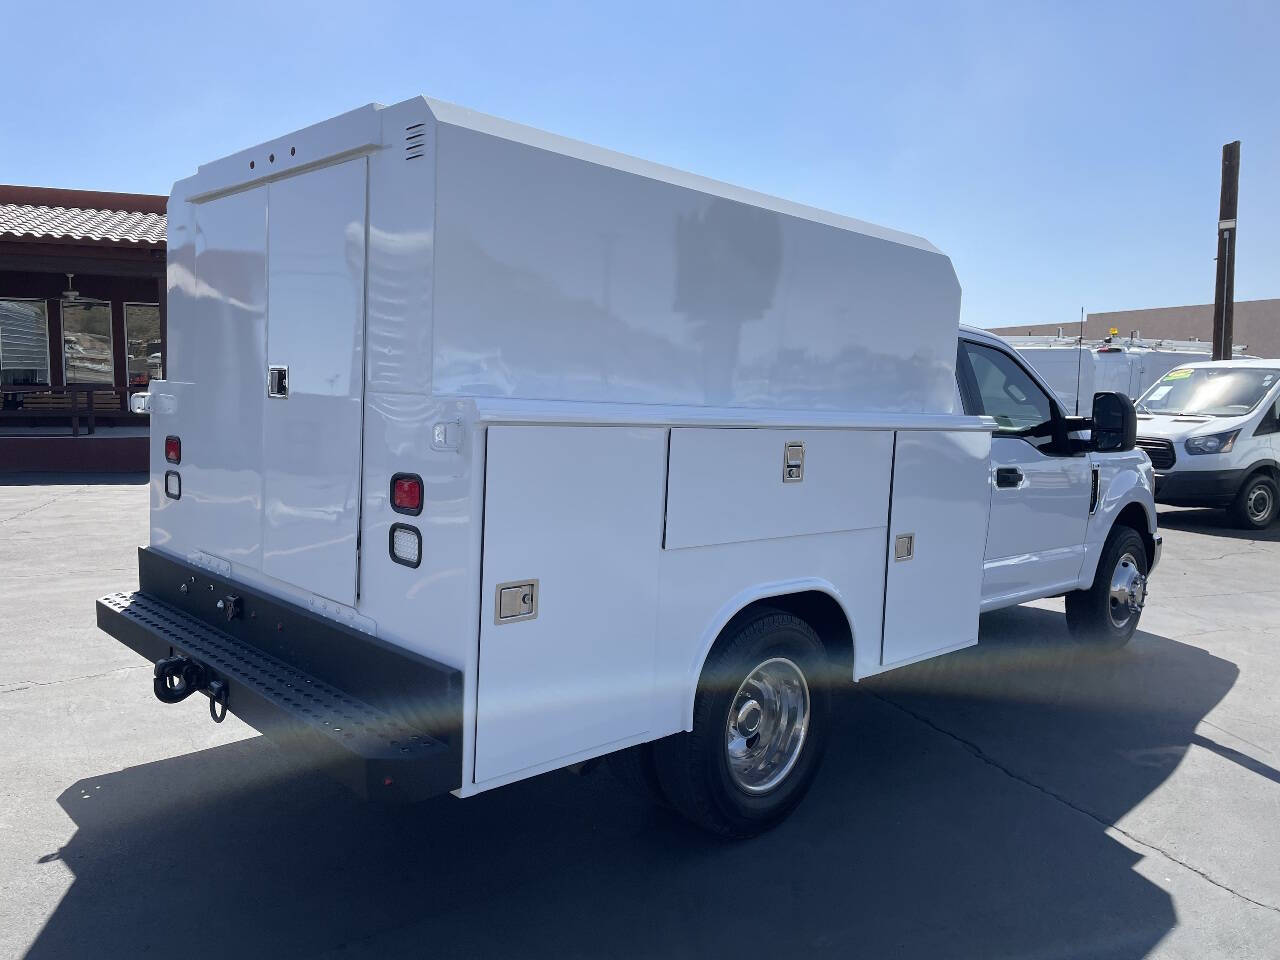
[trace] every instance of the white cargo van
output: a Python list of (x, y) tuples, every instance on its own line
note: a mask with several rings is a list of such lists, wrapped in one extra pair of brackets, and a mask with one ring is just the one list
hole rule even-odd
[(1064, 416), (1046, 386), (995, 336), (958, 328), (960, 289), (949, 260), (926, 241), (420, 98), (364, 108), (206, 165), (174, 187), (168, 210), (169, 378), (151, 383), (151, 531), (139, 558), (140, 590), (99, 600), (99, 625), (156, 664), (152, 690), (167, 703), (200, 691), (216, 719), (229, 710), (294, 749), (309, 751), (363, 793), (407, 800), (449, 791), (461, 797), (603, 756), (710, 831), (749, 836), (782, 818), (805, 793), (826, 743), (831, 679), (855, 680), (977, 643), (979, 611), (1065, 593), (1071, 628), (1098, 644), (1122, 644), (1134, 633), (1159, 549), (1148, 459), (1134, 448), (1133, 404), (1110, 394), (1096, 399), (1096, 423)]
[[(1135, 335), (1122, 339), (1114, 337), (1080, 342), (1078, 338), (1061, 336), (1053, 337), (1015, 336), (1006, 338), (1049, 382), (1066, 408), (1082, 416), (1090, 416), (1091, 399), (1095, 392), (1119, 392), (1136, 399), (1169, 370), (1185, 364), (1208, 360), (1212, 357), (1209, 343), (1193, 340), (1145, 339)], [(1236, 347), (1236, 356), (1244, 357), (1244, 347)]]
[(1171, 370), (1145, 392), (1138, 402), (1139, 445), (1147, 452), (1156, 471), (1156, 501), (1179, 506), (1226, 507), (1237, 525), (1247, 529), (1263, 529), (1275, 520), (1280, 488), (1280, 440), (1277, 435), (1280, 406), (1280, 360), (1252, 359), (1189, 364)]

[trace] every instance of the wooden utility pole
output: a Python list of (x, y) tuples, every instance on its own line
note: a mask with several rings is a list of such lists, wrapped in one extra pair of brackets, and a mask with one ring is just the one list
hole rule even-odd
[(1233, 349), (1233, 315), (1234, 279), (1240, 148), (1240, 140), (1223, 145), (1220, 203), (1213, 326), (1213, 360), (1231, 360)]

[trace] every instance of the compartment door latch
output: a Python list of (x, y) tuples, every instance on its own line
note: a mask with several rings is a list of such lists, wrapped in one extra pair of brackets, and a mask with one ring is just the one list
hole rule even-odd
[(267, 382), (267, 391), (268, 397), (277, 398), (287, 398), (289, 387), (288, 373), (289, 369), (287, 365), (270, 365), (268, 369)]
[(501, 624), (534, 619), (537, 615), (538, 580), (504, 582), (497, 585), (495, 600), (495, 624)]
[(789, 441), (784, 444), (783, 483), (794, 483), (803, 481), (805, 447), (803, 441)]

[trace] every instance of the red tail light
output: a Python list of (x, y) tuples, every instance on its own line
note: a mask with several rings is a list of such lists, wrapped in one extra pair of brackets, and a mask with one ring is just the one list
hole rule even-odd
[(181, 440), (176, 436), (166, 436), (164, 448), (166, 461), (178, 465), (181, 461)]
[(394, 510), (400, 513), (414, 515), (420, 514), (423, 503), (423, 491), (422, 482), (419, 476), (412, 474), (395, 474), (391, 482), (391, 503)]

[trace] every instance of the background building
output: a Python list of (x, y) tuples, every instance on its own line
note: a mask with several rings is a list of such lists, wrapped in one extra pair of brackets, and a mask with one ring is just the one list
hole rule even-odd
[(152, 377), (162, 377), (166, 360), (165, 263), (166, 197), (0, 185), (0, 456), (0, 472), (35, 470), (145, 470), (147, 466), (146, 418), (128, 412), (128, 394), (144, 388)]
[[(1087, 314), (1084, 335), (1086, 339), (1104, 338), (1114, 326), (1123, 338), (1136, 331), (1145, 339), (1200, 339), (1211, 345), (1213, 329), (1213, 304), (1194, 305)], [(1249, 301), (1236, 301), (1234, 305), (1233, 344), (1251, 355), (1271, 358), (1280, 357), (1280, 298)], [(1054, 335), (1060, 330), (1069, 337), (1078, 334), (1079, 323), (1063, 323), (1044, 323), (992, 328), (993, 332), (1003, 335)]]

